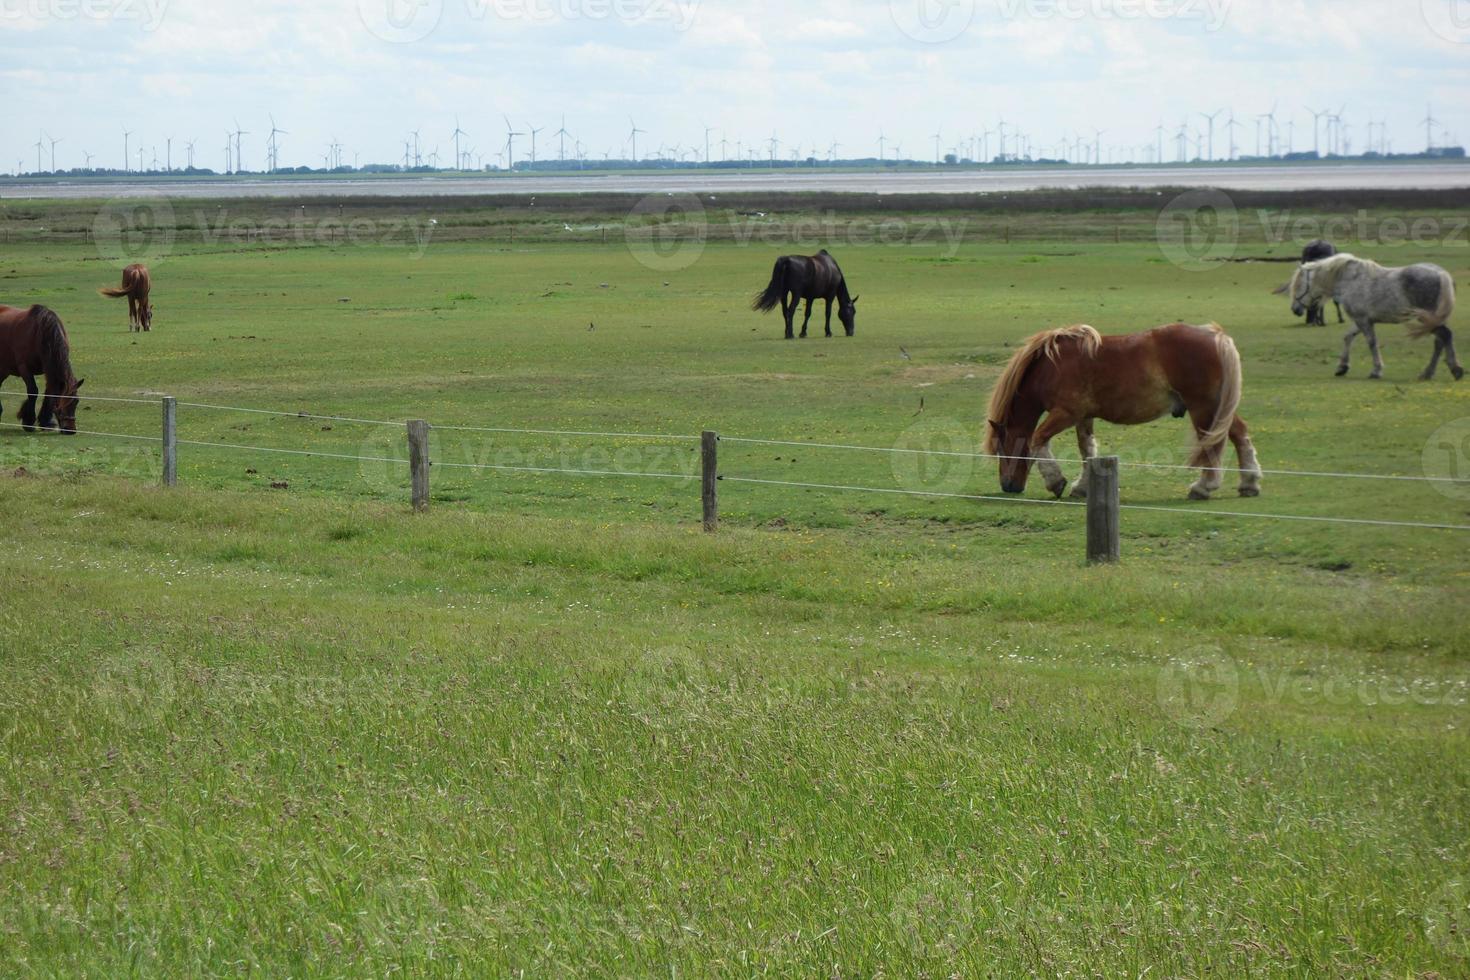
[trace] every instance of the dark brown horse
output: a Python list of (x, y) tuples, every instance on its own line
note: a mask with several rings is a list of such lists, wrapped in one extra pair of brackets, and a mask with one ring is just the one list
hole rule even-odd
[(814, 300), (823, 299), (826, 305), (826, 337), (832, 337), (831, 322), (833, 300), (837, 300), (839, 317), (849, 337), (854, 336), (857, 297), (851, 297), (843, 273), (834, 258), (824, 249), (815, 256), (785, 256), (776, 261), (770, 284), (753, 300), (752, 309), (761, 312), (768, 312), (780, 304), (784, 318), (786, 339), (794, 339), (794, 317), (800, 302), (806, 301), (805, 317), (800, 336), (806, 338)]
[[(1093, 429), (1096, 418), (1119, 425), (1145, 424), (1171, 414), (1178, 419), (1188, 414), (1194, 426), (1197, 446), (1189, 464), (1205, 471), (1189, 493), (1192, 499), (1206, 499), (1222, 485), (1221, 459), (1226, 439), (1234, 443), (1239, 457), (1242, 496), (1259, 496), (1261, 473), (1245, 423), (1236, 413), (1242, 398), (1243, 380), (1240, 356), (1232, 339), (1217, 325), (1197, 326), (1174, 324), (1133, 335), (1102, 337), (1093, 327), (1082, 325), (1043, 332), (1029, 339), (1004, 370), (991, 397), (986, 453), (1000, 457), (1001, 488), (1007, 493), (1024, 493), (1031, 463), (1035, 460), (1050, 492), (1061, 498), (1068, 485), (1048, 445), (1053, 437), (1075, 426), (1083, 458), (1097, 455)], [(1085, 485), (1079, 478), (1071, 495), (1085, 497)]]
[(150, 332), (153, 311), (150, 300), (151, 280), (148, 269), (143, 264), (132, 264), (123, 269), (121, 287), (104, 287), (98, 291), (103, 297), (114, 298), (127, 297), (129, 310), (129, 331)]
[[(22, 403), (18, 416), (26, 431), (34, 431), (38, 424), (42, 428), (59, 428), (64, 434), (76, 434), (77, 393), (84, 382), (75, 378), (71, 366), (67, 333), (59, 317), (48, 308), (37, 305), (25, 310), (0, 305), (0, 385), (11, 375), (19, 376), (26, 385), (28, 396)], [(38, 420), (35, 404), (38, 391), (35, 379), (39, 375), (45, 378), (45, 393)]]

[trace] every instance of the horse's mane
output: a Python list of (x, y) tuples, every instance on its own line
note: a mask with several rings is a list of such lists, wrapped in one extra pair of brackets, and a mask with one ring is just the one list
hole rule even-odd
[(1301, 277), (1309, 272), (1313, 274), (1312, 291), (1315, 296), (1328, 296), (1333, 294), (1338, 279), (1349, 265), (1363, 266), (1371, 272), (1381, 272), (1386, 271), (1385, 267), (1373, 260), (1358, 257), (1351, 253), (1341, 252), (1333, 256), (1300, 265), (1294, 274), (1289, 289), (1291, 297), (1297, 297)]
[(59, 378), (69, 382), (73, 379), (70, 361), (69, 342), (65, 328), (57, 314), (46, 306), (34, 305), (28, 311), (28, 317), (33, 323), (38, 334), (44, 372), (48, 378)]
[[(1087, 325), (1076, 325), (1041, 332), (1029, 338), (1012, 358), (1002, 373), (992, 393), (987, 419), (996, 424), (1005, 418), (1028, 370), (1041, 356), (1055, 362), (1062, 342), (1071, 340), (1079, 343), (1086, 357), (1095, 357), (1103, 340), (1096, 329)], [(1000, 450), (995, 424), (987, 426), (985, 453), (992, 454)]]

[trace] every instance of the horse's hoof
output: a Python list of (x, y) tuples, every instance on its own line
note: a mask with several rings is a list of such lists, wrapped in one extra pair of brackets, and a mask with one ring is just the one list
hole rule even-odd
[(1058, 500), (1062, 499), (1067, 492), (1067, 485), (1064, 483), (1059, 486), (1048, 486), (1047, 488), (1050, 493)]
[(1465, 370), (1461, 367), (1452, 367), (1451, 369), (1453, 376), (1456, 381), (1462, 380), (1465, 375)]
[(1079, 485), (1072, 490), (1069, 497), (1074, 500), (1085, 500), (1087, 497), (1087, 490), (1085, 486)]
[(1261, 496), (1261, 491), (1259, 488), (1251, 487), (1241, 487), (1239, 490), (1239, 495), (1243, 498), (1255, 498)]
[(1211, 499), (1211, 495), (1207, 492), (1192, 487), (1189, 493), (1189, 499), (1193, 501), (1207, 501)]
[(1368, 376), (1369, 380), (1380, 380), (1384, 377), (1381, 372), (1373, 372)]
[(1346, 366), (1342, 366), (1337, 369), (1335, 376), (1340, 378), (1346, 376), (1350, 369)]

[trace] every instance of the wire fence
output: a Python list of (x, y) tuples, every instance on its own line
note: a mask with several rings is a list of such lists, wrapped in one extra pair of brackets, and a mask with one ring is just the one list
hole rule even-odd
[[(715, 483), (847, 493), (968, 501), (1071, 509), (1088, 508), (1086, 502), (881, 486), (777, 479), (719, 471), (710, 451), (702, 473), (683, 473), (588, 466), (547, 466), (430, 460), (427, 441), (416, 448), (410, 431), (408, 456), (337, 452), (319, 449), (295, 449), (231, 442), (178, 438), (170, 420), (177, 408), (398, 429), (410, 426), (409, 420), (367, 419), (335, 414), (177, 401), (168, 396), (128, 397), (79, 394), (79, 402), (153, 406), (163, 409), (166, 421), (161, 436), (79, 429), (76, 435), (160, 445), (167, 457), (179, 447), (413, 467), (422, 463), (426, 495), (428, 469), (476, 473), (491, 472), (688, 482), (705, 480), (707, 497)], [(1371, 517), (1290, 514), (1118, 502), (1116, 510), (1186, 516), (1444, 531), (1470, 531), (1470, 524)], [(734, 446), (756, 446), (910, 457), (1087, 465), (1085, 460), (1035, 456), (1023, 457), (941, 449), (893, 447), (720, 435), (713, 441)], [(680, 445), (701, 443), (702, 437), (684, 434), (448, 424), (429, 427), (433, 432), (661, 442)], [(1249, 471), (1270, 477), (1374, 481), (1464, 487), (1470, 497), (1470, 477), (1279, 469)], [(1123, 470), (1170, 472), (1197, 471), (1197, 466), (1124, 460), (1116, 462)], [(16, 423), (0, 422), (1, 429), (35, 429)], [(1248, 472), (1238, 468), (1219, 466), (1220, 474)]]

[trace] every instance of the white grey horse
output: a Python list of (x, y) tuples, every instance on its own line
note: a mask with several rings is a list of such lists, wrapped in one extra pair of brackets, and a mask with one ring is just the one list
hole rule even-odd
[(1346, 335), (1337, 377), (1349, 372), (1351, 345), (1359, 332), (1366, 337), (1375, 362), (1371, 378), (1382, 378), (1384, 366), (1375, 328), (1378, 323), (1407, 323), (1411, 339), (1433, 335), (1436, 349), (1420, 379), (1431, 380), (1443, 354), (1456, 380), (1464, 377), (1448, 323), (1455, 306), (1454, 280), (1446, 270), (1431, 263), (1392, 269), (1345, 252), (1335, 256), (1299, 267), (1290, 286), (1294, 314), (1300, 316), (1315, 303), (1331, 298), (1342, 305), (1355, 327)]

